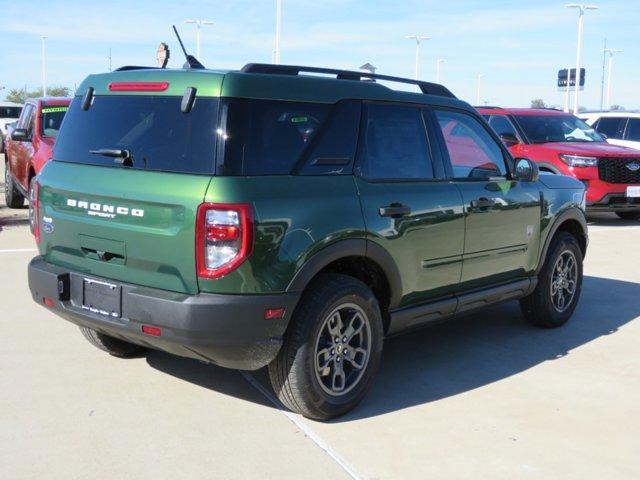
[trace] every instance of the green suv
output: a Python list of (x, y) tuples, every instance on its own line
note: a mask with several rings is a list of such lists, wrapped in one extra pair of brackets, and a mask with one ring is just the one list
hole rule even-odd
[[(254, 370), (267, 366), (274, 391), (286, 407), (313, 419), (328, 419), (348, 412), (363, 398), (380, 364), (384, 338), (503, 300), (519, 299), (526, 318), (540, 327), (558, 327), (570, 318), (579, 299), (587, 240), (583, 184), (566, 176), (538, 175), (537, 165), (526, 159), (514, 159), (476, 111), (440, 85), (366, 73), (308, 67), (249, 64), (239, 71), (123, 67), (117, 72), (89, 76), (79, 87), (59, 133), (52, 159), (38, 177), (34, 192), (35, 232), (40, 254), (29, 264), (29, 284), (34, 300), (78, 326), (93, 345), (118, 357), (134, 356), (152, 348), (230, 368)], [(421, 93), (390, 89), (389, 83), (415, 84)]]

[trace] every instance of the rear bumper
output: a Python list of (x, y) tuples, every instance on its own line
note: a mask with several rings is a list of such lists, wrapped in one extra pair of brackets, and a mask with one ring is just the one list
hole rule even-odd
[(596, 202), (587, 202), (587, 211), (592, 212), (605, 212), (628, 211), (640, 211), (640, 198), (628, 198), (625, 193), (612, 193), (610, 194), (606, 194), (603, 198)]
[[(282, 344), (284, 332), (299, 298), (299, 294), (253, 295), (185, 294), (120, 283), (89, 276), (47, 263), (40, 257), (35, 257), (28, 266), (29, 285), (34, 301), (42, 305), (45, 298), (53, 300), (53, 306), (48, 308), (68, 321), (132, 343), (168, 352), (176, 355), (198, 359), (229, 368), (254, 370), (269, 364), (277, 354)], [(83, 285), (85, 277), (119, 284), (122, 288), (121, 314), (119, 318), (113, 318), (86, 310), (82, 308)], [(287, 308), (283, 319), (264, 320), (264, 312), (267, 308)], [(161, 328), (161, 336), (151, 336), (142, 332), (143, 324)]]

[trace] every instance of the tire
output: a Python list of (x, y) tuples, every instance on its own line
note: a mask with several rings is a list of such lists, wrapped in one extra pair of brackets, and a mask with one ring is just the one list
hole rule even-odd
[[(339, 274), (322, 274), (307, 289), (300, 300), (285, 336), (283, 345), (277, 357), (269, 364), (268, 369), (272, 386), (280, 401), (289, 409), (311, 419), (326, 420), (342, 415), (351, 410), (360, 402), (369, 388), (379, 367), (383, 343), (383, 324), (377, 299), (364, 283), (352, 277)], [(350, 340), (344, 341), (350, 333), (350, 327), (358, 331)], [(316, 366), (316, 358), (324, 364)], [(333, 337), (339, 329), (340, 335)]]
[(618, 217), (624, 220), (634, 221), (635, 220), (639, 220), (640, 218), (640, 211), (630, 211), (628, 212), (615, 212)]
[[(553, 328), (561, 326), (567, 322), (572, 315), (578, 303), (581, 291), (583, 275), (582, 253), (577, 240), (574, 236), (566, 232), (558, 232), (552, 240), (543, 266), (538, 277), (538, 283), (534, 291), (528, 296), (520, 300), (521, 310), (528, 321), (534, 325), (546, 328)], [(564, 299), (563, 303), (559, 299), (560, 295)], [(558, 274), (562, 270), (565, 274)]]
[(18, 191), (16, 186), (13, 181), (13, 178), (10, 171), (8, 162), (5, 162), (5, 199), (6, 205), (10, 208), (21, 208), (24, 204), (25, 197)]
[(145, 353), (148, 350), (144, 347), (123, 341), (96, 331), (87, 327), (79, 327), (84, 337), (95, 347), (108, 353), (113, 356), (121, 358), (131, 358), (138, 357)]

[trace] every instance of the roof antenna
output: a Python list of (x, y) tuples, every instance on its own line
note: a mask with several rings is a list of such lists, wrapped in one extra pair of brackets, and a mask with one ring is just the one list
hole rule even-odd
[(204, 69), (205, 67), (193, 56), (187, 53), (180, 36), (175, 26), (176, 25), (171, 25), (174, 31), (179, 42), (181, 48), (185, 56), (186, 60), (185, 65), (184, 63), (183, 68), (190, 69)]

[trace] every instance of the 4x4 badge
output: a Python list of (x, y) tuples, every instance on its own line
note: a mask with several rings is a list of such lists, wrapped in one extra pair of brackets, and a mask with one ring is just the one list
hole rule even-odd
[(640, 163), (634, 161), (634, 162), (629, 163), (626, 165), (627, 169), (633, 172), (640, 170)]

